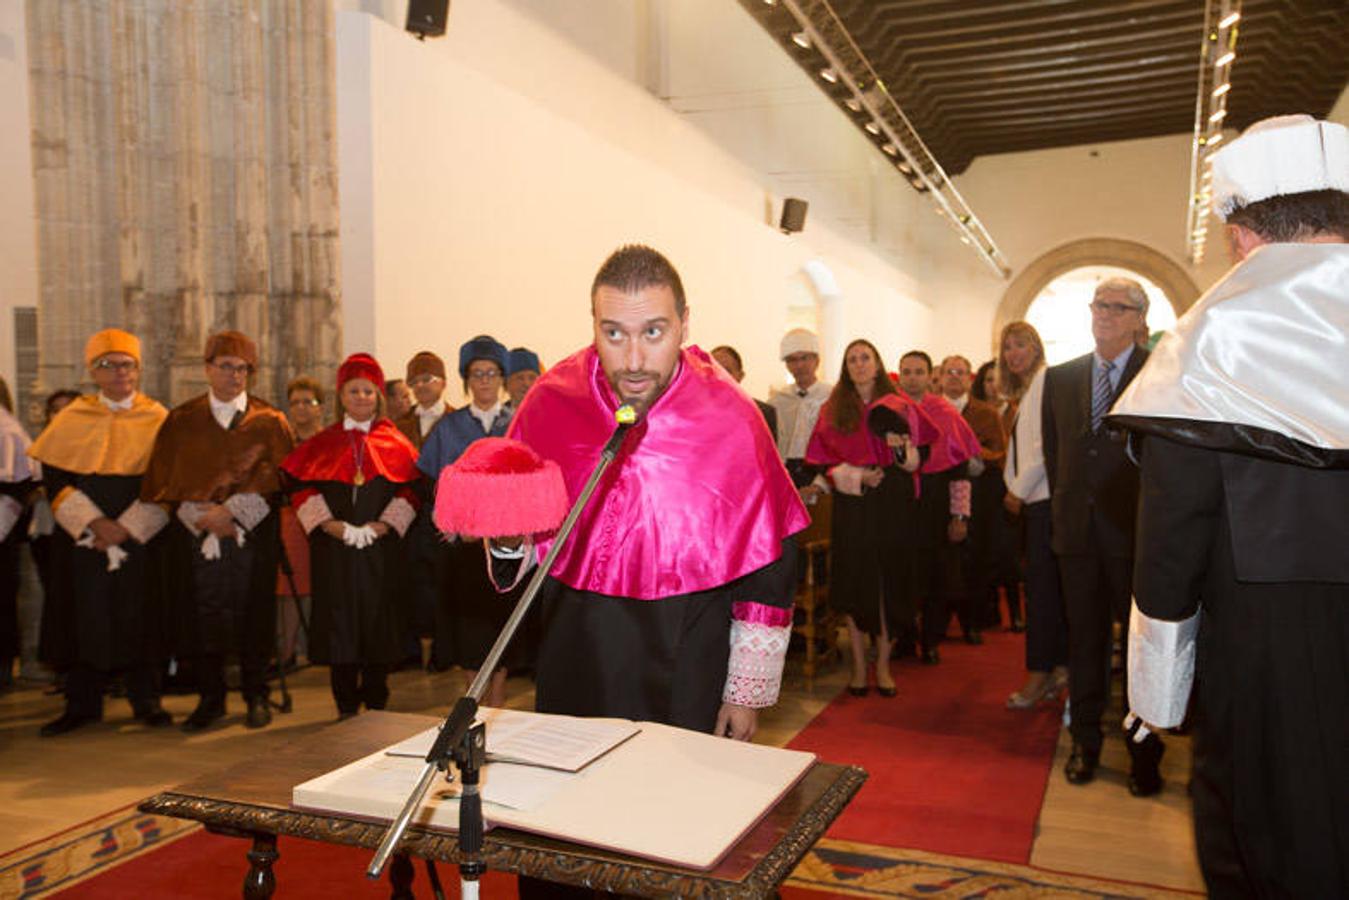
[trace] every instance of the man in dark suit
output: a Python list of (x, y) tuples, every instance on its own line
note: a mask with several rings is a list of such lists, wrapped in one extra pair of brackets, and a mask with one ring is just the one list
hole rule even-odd
[[(1047, 370), (1042, 409), (1044, 454), (1052, 501), (1052, 548), (1058, 559), (1069, 624), (1070, 726), (1073, 748), (1064, 773), (1070, 783), (1083, 785), (1094, 778), (1103, 739), (1102, 721), (1109, 699), (1113, 622), (1126, 623), (1131, 597), (1135, 518), (1138, 501), (1138, 471), (1126, 454), (1124, 432), (1102, 425), (1106, 412), (1142, 366), (1149, 352), (1134, 343), (1134, 334), (1146, 320), (1148, 299), (1140, 284), (1130, 279), (1112, 278), (1100, 283), (1090, 304), (1095, 351)], [(1153, 733), (1138, 741), (1127, 741), (1131, 756), (1130, 791), (1139, 797), (1155, 793), (1162, 787), (1157, 767), (1163, 747)]]
[[(737, 383), (742, 383), (744, 376), (743, 363), (739, 354), (734, 348), (724, 344), (712, 350), (710, 355), (728, 372)], [(755, 399), (754, 401), (764, 418), (770, 431), (776, 438), (777, 428), (777, 413), (775, 408), (768, 403)]]

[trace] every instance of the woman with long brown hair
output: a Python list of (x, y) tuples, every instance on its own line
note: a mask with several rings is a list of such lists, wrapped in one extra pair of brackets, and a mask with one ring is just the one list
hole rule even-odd
[(846, 615), (852, 653), (851, 695), (862, 696), (869, 692), (864, 634), (874, 637), (877, 692), (891, 698), (897, 692), (888, 662), (896, 633), (912, 627), (914, 617), (909, 582), (908, 556), (914, 543), (905, 530), (913, 527), (914, 480), (897, 464), (897, 454), (911, 473), (918, 465), (918, 455), (905, 436), (892, 433), (881, 439), (867, 428), (867, 411), (878, 399), (898, 395), (883, 366), (879, 352), (869, 341), (857, 339), (848, 345), (838, 381), (820, 413), (806, 453), (808, 464), (825, 467), (825, 478), (834, 496), (831, 543), (831, 604)]
[(1049, 485), (1045, 469), (1041, 430), (1041, 408), (1045, 367), (1044, 348), (1038, 332), (1026, 321), (1008, 323), (1001, 335), (998, 358), (999, 384), (1008, 401), (1011, 415), (1010, 440), (1004, 475), (1007, 491), (1003, 504), (1011, 514), (1023, 516), (1025, 529), (1026, 587), (1026, 683), (1007, 698), (1008, 709), (1028, 709), (1042, 700), (1055, 698), (1067, 684), (1067, 625), (1056, 560), (1051, 549)]

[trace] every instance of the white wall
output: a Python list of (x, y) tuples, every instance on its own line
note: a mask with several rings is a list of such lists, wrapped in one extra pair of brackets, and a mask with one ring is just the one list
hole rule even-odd
[(884, 258), (813, 222), (804, 234), (786, 238), (766, 223), (763, 180), (650, 94), (502, 2), (457, 5), (448, 38), (420, 44), (392, 24), (362, 12), (342, 12), (338, 18), (339, 144), (342, 196), (345, 340), (348, 350), (373, 349), (391, 373), (420, 348), (436, 350), (453, 364), (461, 341), (488, 332), (509, 345), (530, 345), (549, 363), (589, 342), (588, 289), (595, 269), (622, 242), (645, 241), (666, 253), (680, 270), (690, 300), (692, 339), (705, 347), (731, 342), (746, 360), (747, 386), (756, 394), (781, 377), (775, 354), (807, 261), (820, 258), (831, 268), (846, 302), (833, 324), (825, 368), (836, 368), (846, 339), (862, 333), (892, 348), (924, 343), (932, 326), (930, 309), (917, 301), (918, 283)]
[(37, 306), (36, 228), (35, 224), (29, 117), (28, 61), (23, 0), (0, 0), (0, 199), (0, 302), (0, 373), (16, 394), (16, 364), (14, 350), (13, 308)]

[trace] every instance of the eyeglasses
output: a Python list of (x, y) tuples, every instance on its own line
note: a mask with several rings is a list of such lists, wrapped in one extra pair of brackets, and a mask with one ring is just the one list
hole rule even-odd
[(1121, 303), (1113, 303), (1097, 300), (1093, 300), (1089, 305), (1093, 312), (1101, 314), (1107, 314), (1115, 316), (1122, 315), (1129, 311), (1137, 311), (1141, 310), (1141, 306)]
[(247, 375), (253, 368), (246, 363), (242, 364), (234, 364), (216, 363), (212, 362), (211, 365), (221, 371), (233, 376), (242, 375)]
[(133, 360), (116, 361), (105, 359), (100, 359), (93, 364), (93, 368), (99, 370), (120, 373), (129, 373), (138, 369), (138, 363)]
[(416, 387), (425, 384), (429, 384), (436, 381), (443, 381), (442, 377), (432, 374), (422, 374), (413, 378), (407, 379), (406, 383), (411, 387)]
[(501, 378), (501, 372), (495, 370), (470, 370), (467, 377), (471, 380), (482, 382), (488, 382)]
[(322, 405), (320, 400), (313, 398), (308, 398), (306, 399), (293, 399), (288, 402), (291, 407), (316, 407)]

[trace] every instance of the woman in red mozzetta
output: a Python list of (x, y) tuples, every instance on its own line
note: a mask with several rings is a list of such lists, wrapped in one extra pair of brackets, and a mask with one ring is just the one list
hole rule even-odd
[(297, 484), (291, 498), (301, 525), (309, 536), (311, 555), (312, 620), (310, 634), (310, 661), (330, 666), (331, 686), (341, 719), (356, 715), (362, 703), (369, 709), (383, 709), (388, 700), (387, 672), (400, 659), (403, 618), (401, 580), (405, 572), (403, 538), (414, 517), (417, 499), (412, 487), (422, 476), (416, 466), (417, 450), (383, 413), (385, 380), (379, 364), (368, 354), (354, 354), (339, 367), (337, 385), (342, 419), (297, 447), (281, 467)]

